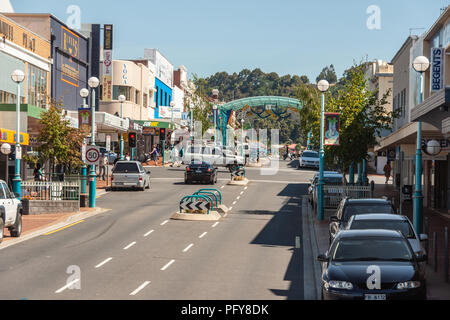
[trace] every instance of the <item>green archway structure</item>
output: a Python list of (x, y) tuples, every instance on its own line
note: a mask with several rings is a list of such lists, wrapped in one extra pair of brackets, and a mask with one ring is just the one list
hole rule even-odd
[[(299, 100), (291, 98), (276, 96), (259, 96), (257, 97), (253, 97), (245, 98), (233, 101), (221, 106), (218, 106), (219, 113), (218, 116), (218, 124), (221, 129), (223, 133), (227, 132), (227, 127), (231, 112), (243, 109), (248, 107), (253, 108), (258, 108), (263, 107), (264, 109), (268, 108), (277, 110), (280, 108), (290, 108), (300, 110), (303, 106)], [(228, 134), (223, 134), (223, 146), (227, 145), (227, 135)]]

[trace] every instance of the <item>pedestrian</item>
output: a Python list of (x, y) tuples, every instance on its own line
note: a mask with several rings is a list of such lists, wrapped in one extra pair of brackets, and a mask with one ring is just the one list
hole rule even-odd
[(34, 180), (37, 181), (44, 181), (44, 176), (43, 171), (41, 167), (41, 164), (38, 163), (36, 166), (36, 168), (34, 170)]
[(105, 163), (105, 158), (106, 158), (104, 153), (101, 153), (99, 167), (99, 177), (103, 180), (105, 180), (105, 174), (106, 170)]
[(129, 160), (131, 159), (129, 154), (127, 153), (125, 157), (126, 162), (127, 161), (131, 161)]
[(151, 153), (150, 154), (151, 158), (152, 156), (153, 161), (155, 161), (155, 166), (159, 165), (158, 164), (158, 152), (157, 145), (154, 145)]
[(385, 174), (386, 180), (385, 184), (388, 184), (391, 176), (392, 168), (389, 162), (385, 165), (385, 166), (383, 170)]
[(109, 160), (107, 156), (104, 156), (103, 159), (103, 163), (102, 163), (103, 165), (102, 178), (105, 182), (106, 180), (105, 176), (107, 172), (107, 169), (106, 171), (108, 164), (109, 166)]

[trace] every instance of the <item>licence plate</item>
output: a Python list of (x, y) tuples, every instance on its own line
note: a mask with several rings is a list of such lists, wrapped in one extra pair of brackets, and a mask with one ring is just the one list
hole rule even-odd
[(370, 301), (382, 301), (387, 300), (387, 298), (385, 294), (381, 294), (377, 295), (365, 295), (365, 300)]
[(118, 183), (114, 183), (119, 186), (123, 186), (125, 184), (121, 182), (116, 182)]
[(197, 170), (196, 173), (202, 173), (202, 171), (201, 170)]

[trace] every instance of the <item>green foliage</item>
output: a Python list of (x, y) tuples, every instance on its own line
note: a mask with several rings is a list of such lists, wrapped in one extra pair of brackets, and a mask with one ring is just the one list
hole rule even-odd
[(337, 83), (337, 77), (334, 66), (332, 63), (329, 67), (327, 66), (324, 68), (316, 79), (316, 83), (317, 83), (321, 80), (327, 80), (330, 84), (334, 84)]
[(81, 155), (81, 147), (83, 139), (84, 138), (79, 131), (79, 130), (69, 127), (69, 122), (62, 119), (62, 111), (53, 100), (53, 102), (51, 102), (49, 110), (41, 115), (41, 123), (42, 127), (41, 132), (38, 138), (40, 145), (37, 149), (40, 162), (43, 163), (50, 161), (50, 167), (53, 171), (54, 166), (58, 164), (73, 168), (78, 168), (82, 166)]

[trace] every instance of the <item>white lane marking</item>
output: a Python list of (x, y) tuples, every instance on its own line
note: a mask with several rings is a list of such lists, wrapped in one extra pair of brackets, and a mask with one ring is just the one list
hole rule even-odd
[(217, 222), (211, 227), (214, 228), (219, 225), (219, 222)]
[(225, 213), (227, 214), (224, 214), (223, 218), (224, 216), (224, 218), (227, 217), (228, 213)]
[(55, 292), (57, 294), (61, 293), (62, 292), (75, 284), (81, 280), (79, 279), (77, 279), (69, 283), (65, 286)]
[(199, 236), (200, 239), (207, 235), (207, 232), (204, 232), (203, 234)]
[(221, 189), (224, 189), (225, 186), (222, 186)]
[(136, 244), (138, 242), (133, 242), (131, 243), (122, 250), (127, 250)]
[(162, 224), (161, 222), (161, 226), (163, 226), (169, 222), (169, 220), (164, 221)]
[(101, 267), (112, 260), (113, 258), (111, 257), (107, 259), (96, 266), (95, 268), (97, 268), (97, 269)]
[(249, 187), (245, 187), (244, 190), (247, 190), (248, 188)]
[(297, 236), (296, 239), (296, 249), (300, 249), (301, 248), (301, 244), (300, 241), (301, 241), (299, 236)]
[(176, 261), (174, 260), (172, 260), (162, 268), (161, 271), (164, 271), (169, 267)]
[(231, 212), (233, 208), (234, 207), (230, 207), (229, 210)]
[(241, 197), (239, 196), (238, 195), (237, 200), (240, 200)]
[(244, 191), (243, 191), (239, 194), (243, 195), (244, 193)]
[(237, 203), (237, 201), (235, 201), (234, 200), (233, 205), (236, 205)]
[(190, 250), (194, 245), (195, 244), (191, 244), (183, 250), (184, 253)]
[(134, 296), (136, 295), (147, 286), (152, 282), (149, 281), (147, 281), (145, 282), (134, 291), (131, 294), (130, 292), (130, 296)]
[(146, 237), (147, 237), (155, 231), (153, 230), (150, 231), (143, 236)]

